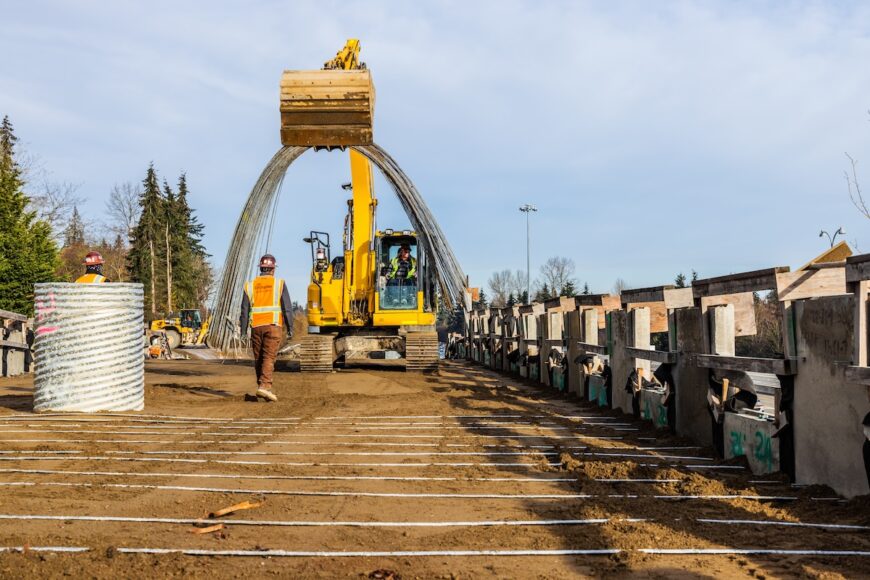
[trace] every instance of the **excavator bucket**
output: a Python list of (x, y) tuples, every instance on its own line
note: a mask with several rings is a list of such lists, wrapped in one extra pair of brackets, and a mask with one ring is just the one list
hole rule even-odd
[(332, 70), (284, 71), (281, 81), (280, 109), (281, 115), (281, 141), (284, 146), (337, 146), (368, 145), (373, 143), (372, 129), (375, 95), (370, 70)]

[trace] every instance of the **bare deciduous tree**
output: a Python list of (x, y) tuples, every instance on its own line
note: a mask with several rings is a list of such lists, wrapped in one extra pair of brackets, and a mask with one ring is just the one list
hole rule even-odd
[(83, 202), (84, 198), (77, 195), (79, 185), (67, 182), (56, 183), (45, 180), (30, 193), (32, 206), (37, 212), (38, 217), (49, 224), (56, 238), (60, 239), (67, 227), (75, 207)]
[(846, 181), (850, 198), (853, 204), (864, 217), (870, 219), (870, 211), (863, 197), (860, 185), (858, 181), (856, 167), (858, 161), (847, 153), (845, 153), (850, 163), (850, 169), (844, 171), (844, 177)]
[(626, 282), (621, 278), (617, 278), (614, 284), (612, 291), (613, 295), (618, 295), (627, 288)]
[(553, 295), (558, 296), (565, 289), (569, 282), (576, 285), (573, 275), (575, 271), (575, 266), (573, 260), (563, 257), (551, 257), (540, 267), (541, 279), (542, 285), (547, 286)]
[(509, 270), (503, 270), (498, 272), (494, 272), (490, 277), (488, 281), (488, 285), (491, 292), (491, 304), (496, 307), (503, 307), (507, 302), (508, 296), (511, 292), (513, 273)]
[(115, 235), (122, 237), (126, 244), (129, 240), (132, 231), (138, 222), (141, 209), (139, 203), (141, 192), (140, 187), (129, 182), (114, 185), (106, 202), (106, 214), (109, 219), (106, 228)]

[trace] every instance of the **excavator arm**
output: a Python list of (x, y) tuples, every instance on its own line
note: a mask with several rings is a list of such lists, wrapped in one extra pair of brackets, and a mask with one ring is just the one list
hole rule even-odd
[(366, 68), (366, 64), (359, 61), (360, 44), (358, 39), (348, 39), (345, 46), (337, 53), (335, 57), (324, 64), (323, 70), (362, 70)]

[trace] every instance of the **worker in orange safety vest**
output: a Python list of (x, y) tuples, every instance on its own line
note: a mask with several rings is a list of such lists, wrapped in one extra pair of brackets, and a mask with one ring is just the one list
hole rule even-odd
[(276, 259), (270, 254), (265, 254), (260, 260), (259, 265), (260, 275), (245, 284), (240, 322), (241, 331), (243, 335), (247, 332), (247, 326), (251, 325), (251, 339), (257, 382), (256, 397), (274, 402), (279, 399), (272, 390), (274, 365), (282, 338), (282, 327), (286, 327), (288, 336), (292, 336), (292, 303), (284, 280), (275, 277)]
[(91, 251), (84, 257), (83, 264), (86, 269), (86, 273), (77, 279), (75, 283), (104, 283), (109, 281), (103, 274), (103, 268), (104, 260), (100, 253), (95, 251)]

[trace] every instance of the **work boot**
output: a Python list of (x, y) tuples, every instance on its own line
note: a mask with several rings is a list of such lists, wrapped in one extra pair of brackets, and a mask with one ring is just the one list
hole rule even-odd
[(263, 388), (258, 388), (256, 392), (257, 396), (272, 402), (277, 402), (278, 398), (271, 390)]

